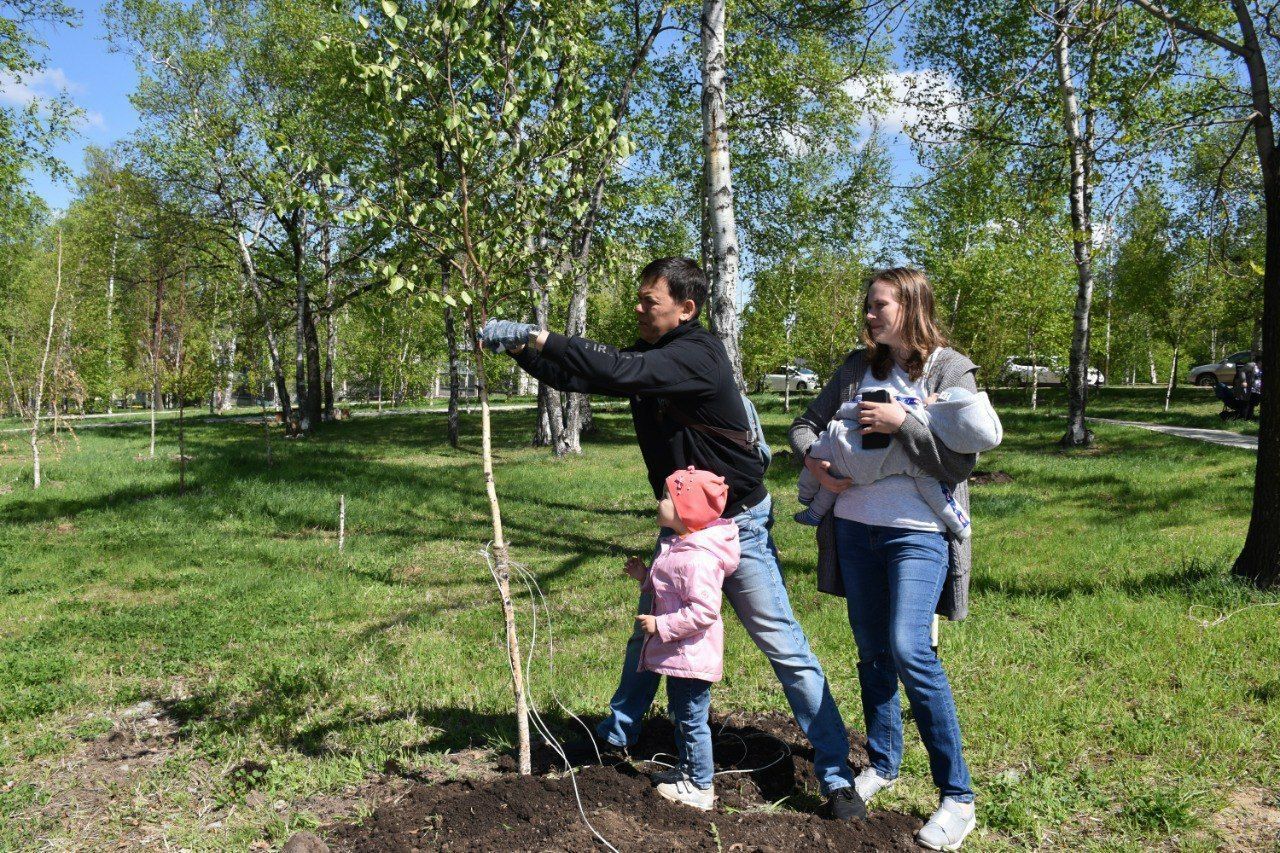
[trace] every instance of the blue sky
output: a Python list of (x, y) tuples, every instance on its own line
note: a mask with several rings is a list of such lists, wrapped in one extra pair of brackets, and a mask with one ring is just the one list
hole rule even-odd
[[(86, 114), (77, 136), (59, 145), (55, 153), (76, 175), (83, 171), (84, 150), (87, 145), (106, 147), (128, 136), (137, 127), (138, 117), (128, 99), (138, 79), (131, 58), (109, 50), (100, 6), (91, 4), (73, 4), (81, 13), (78, 27), (46, 27), (39, 33), (48, 45), (46, 71), (37, 77), (18, 84), (0, 85), (0, 98), (11, 104), (23, 102), (32, 95), (49, 95), (64, 87)], [(64, 209), (74, 192), (70, 186), (54, 182), (46, 174), (32, 173), (31, 180), (36, 192), (54, 209)], [(894, 183), (905, 183), (920, 170), (906, 140), (899, 136), (890, 148), (894, 163)], [(892, 111), (885, 121), (885, 130), (894, 130), (901, 125)]]
[[(75, 101), (86, 113), (78, 135), (57, 147), (56, 154), (76, 174), (83, 170), (83, 153), (86, 145), (105, 147), (127, 136), (137, 125), (137, 116), (128, 99), (137, 81), (131, 58), (109, 52), (100, 9), (97, 5), (72, 4), (81, 11), (81, 21), (78, 27), (45, 27), (38, 33), (47, 45), (45, 73), (16, 87), (11, 84), (0, 89), (0, 96), (10, 103), (31, 93), (49, 95), (64, 86)], [(71, 198), (72, 188), (55, 183), (47, 175), (32, 173), (31, 178), (34, 189), (54, 209), (64, 208)]]

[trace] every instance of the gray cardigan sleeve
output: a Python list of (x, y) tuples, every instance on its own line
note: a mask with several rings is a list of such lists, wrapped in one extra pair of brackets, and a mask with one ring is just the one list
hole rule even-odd
[(847, 368), (851, 359), (847, 359), (836, 371), (804, 413), (793, 421), (789, 431), (789, 440), (797, 464), (802, 465), (809, 448), (823, 431), (841, 405), (844, 388), (848, 383)]
[[(915, 418), (907, 417), (896, 435), (911, 461), (931, 476), (945, 483), (956, 484), (966, 482), (977, 463), (977, 454), (957, 453), (938, 440), (928, 427)], [(959, 387), (977, 394), (977, 388), (972, 363), (965, 359), (965, 364), (952, 371), (948, 371), (938, 378), (936, 390), (949, 387)]]

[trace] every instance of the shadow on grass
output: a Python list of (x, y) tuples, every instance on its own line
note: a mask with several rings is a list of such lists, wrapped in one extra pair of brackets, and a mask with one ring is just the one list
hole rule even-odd
[(1104, 583), (1095, 580), (1075, 578), (1069, 581), (1039, 579), (1033, 576), (995, 579), (978, 573), (971, 580), (971, 591), (976, 594), (994, 593), (1001, 595), (1058, 601), (1116, 591), (1137, 597), (1156, 596), (1175, 596), (1202, 601), (1234, 598), (1247, 592), (1246, 586), (1233, 580), (1223, 568), (1198, 560), (1189, 560), (1176, 567), (1131, 578)]
[[(337, 531), (337, 508), (289, 498), (309, 489), (376, 504), (385, 501), (389, 489), (424, 497), (394, 521), (365, 528), (362, 534), (402, 539), (473, 538), (481, 542), (489, 537), (488, 506), (474, 454), (479, 437), (467, 432), (461, 449), (449, 448), (444, 420), (422, 415), (393, 419), (362, 419), (324, 425), (309, 439), (286, 441), (273, 434), (273, 467), (267, 468), (260, 427), (250, 424), (205, 424), (188, 426), (188, 496), (168, 503), (167, 509), (190, 516), (195, 524), (234, 513), (250, 499), (277, 531), (288, 534), (306, 530)], [(550, 553), (573, 554), (557, 569), (560, 575), (595, 557), (629, 554), (634, 545), (571, 530), (568, 524), (546, 524), (554, 516), (647, 518), (649, 511), (583, 505), (547, 497), (547, 492), (515, 485), (502, 493), (505, 525), (521, 540)], [(52, 490), (15, 496), (0, 506), (0, 522), (29, 523), (72, 517), (87, 512), (125, 508), (138, 502), (178, 498), (176, 465), (165, 459), (165, 474), (173, 483), (112, 489), (110, 477), (78, 487), (81, 494), (65, 497)], [(500, 412), (493, 415), (495, 454), (523, 452), (529, 429), (527, 412)], [(598, 427), (587, 448), (635, 443), (626, 418), (610, 413), (596, 416)], [(124, 430), (94, 437), (123, 457), (143, 435)], [(409, 451), (431, 454), (434, 464), (420, 466), (383, 461)], [(638, 478), (634, 486), (647, 492), (647, 484)], [(478, 433), (478, 417), (466, 425)], [(443, 515), (446, 509), (462, 519)]]

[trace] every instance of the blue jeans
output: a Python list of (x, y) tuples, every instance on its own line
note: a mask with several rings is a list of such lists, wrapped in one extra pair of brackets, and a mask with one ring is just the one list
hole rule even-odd
[(871, 765), (881, 777), (892, 779), (898, 775), (903, 753), (903, 721), (896, 688), (901, 678), (921, 737), (928, 753), (932, 778), (943, 796), (970, 803), (974, 798), (969, 772), (963, 757), (959, 722), (948, 679), (929, 641), (932, 619), (948, 570), (948, 545), (942, 534), (870, 525), (839, 518), (835, 520), (836, 551), (846, 591), (848, 613), (859, 655), (858, 669)]
[[(822, 669), (791, 609), (770, 531), (773, 523), (772, 498), (768, 498), (733, 518), (739, 529), (741, 555), (738, 569), (724, 581), (723, 593), (751, 638), (769, 660), (783, 688), (796, 722), (814, 747), (815, 772), (825, 793), (853, 784), (848, 762), (849, 745), (846, 731)], [(619, 686), (610, 702), (610, 714), (597, 726), (597, 735), (617, 747), (635, 744), (641, 724), (657, 693), (659, 675), (638, 669), (644, 634), (636, 629), (628, 640)], [(650, 596), (642, 593), (637, 612), (651, 613)]]
[(711, 734), (708, 717), (710, 707), (711, 683), (703, 680), (667, 676), (668, 711), (674, 725), (679, 766), (698, 788), (705, 789), (712, 785), (714, 769)]

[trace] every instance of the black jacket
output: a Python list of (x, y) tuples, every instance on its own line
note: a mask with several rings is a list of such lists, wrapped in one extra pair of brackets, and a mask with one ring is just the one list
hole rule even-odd
[(730, 499), (723, 515), (726, 519), (763, 500), (768, 493), (763, 483), (764, 465), (758, 454), (740, 447), (728, 438), (681, 425), (664, 407), (676, 407), (693, 422), (736, 431), (751, 430), (723, 343), (694, 319), (667, 333), (654, 344), (640, 341), (623, 350), (578, 337), (550, 333), (540, 354), (528, 346), (514, 357), (520, 366), (536, 378), (558, 390), (617, 397), (628, 397), (637, 438), (655, 498), (661, 497), (665, 480), (673, 471), (692, 465), (725, 477)]

